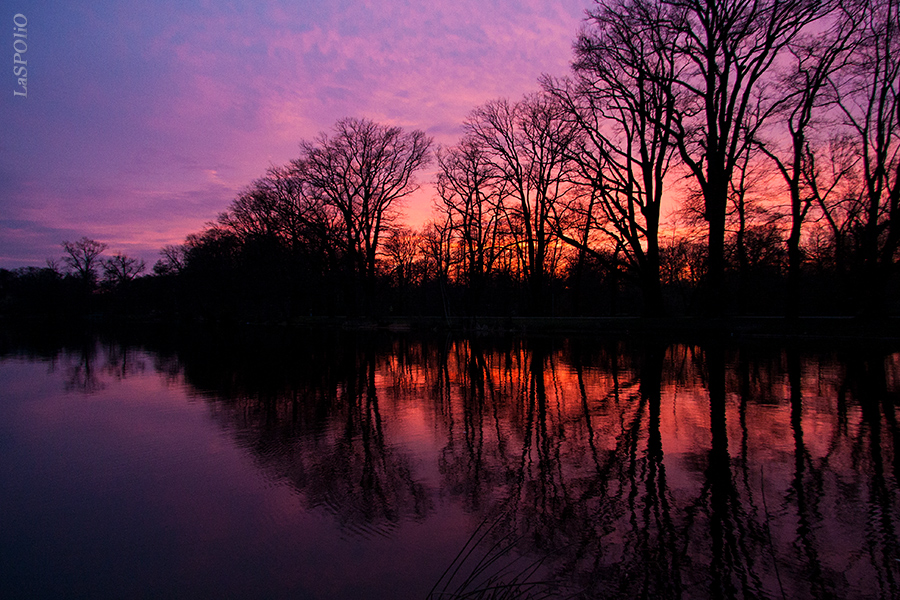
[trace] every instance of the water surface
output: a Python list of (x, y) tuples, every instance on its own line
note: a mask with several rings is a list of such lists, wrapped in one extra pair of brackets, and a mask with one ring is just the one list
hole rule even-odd
[(532, 582), (532, 596), (706, 598), (900, 598), (900, 431), (896, 420), (900, 390), (900, 353), (878, 344), (681, 343), (623, 340), (512, 339), (316, 334), (220, 336), (193, 332), (187, 335), (121, 338), (83, 335), (63, 341), (6, 340), (0, 361), (0, 560), (3, 597), (426, 598), (432, 589), (449, 598), (493, 584)]

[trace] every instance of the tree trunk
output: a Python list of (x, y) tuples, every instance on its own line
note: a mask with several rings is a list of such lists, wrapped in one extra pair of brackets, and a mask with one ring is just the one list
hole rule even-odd
[(725, 313), (726, 304), (725, 275), (725, 234), (727, 199), (727, 181), (724, 177), (713, 179), (714, 173), (711, 172), (706, 194), (705, 208), (708, 225), (708, 248), (706, 282), (701, 308), (706, 316), (716, 317), (721, 316)]

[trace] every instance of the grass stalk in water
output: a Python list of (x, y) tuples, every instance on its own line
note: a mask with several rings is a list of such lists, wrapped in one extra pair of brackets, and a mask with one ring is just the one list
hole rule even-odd
[[(537, 578), (545, 559), (529, 560), (522, 557), (513, 557), (513, 551), (521, 538), (510, 533), (502, 534), (491, 544), (491, 538), (503, 520), (503, 514), (489, 523), (487, 519), (482, 521), (427, 596), (427, 600), (446, 600), (469, 599), (485, 600), (524, 599), (538, 600), (548, 598), (560, 598), (564, 591), (555, 583)], [(484, 551), (478, 550), (489, 545)]]

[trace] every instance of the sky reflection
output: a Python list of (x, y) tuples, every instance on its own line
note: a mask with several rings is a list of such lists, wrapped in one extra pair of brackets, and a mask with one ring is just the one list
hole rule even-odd
[[(310, 335), (306, 340), (194, 338), (176, 344), (151, 342), (141, 348), (88, 341), (41, 361), (10, 357), (0, 360), (0, 380), (5, 381), (1, 419), (3, 497), (12, 499), (2, 518), (4, 565), (27, 565), (20, 574), (3, 578), (12, 593), (33, 589), (44, 595), (66, 588), (105, 595), (116, 586), (149, 585), (154, 592), (279, 597), (424, 597), (481, 522), (495, 528), (472, 556), (478, 557), (499, 540), (516, 540), (506, 559), (543, 560), (541, 574), (561, 589), (606, 597), (897, 597), (900, 435), (896, 420), (898, 355), (884, 347), (820, 350), (772, 345), (675, 344), (536, 340), (419, 340), (411, 338)], [(87, 390), (70, 387), (72, 367), (97, 374), (98, 384)]]

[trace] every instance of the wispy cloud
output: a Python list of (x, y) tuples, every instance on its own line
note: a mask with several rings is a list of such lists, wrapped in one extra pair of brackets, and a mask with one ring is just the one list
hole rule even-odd
[[(425, 2), (406, 0), (338, 2), (305, 1), (235, 2), (187, 1), (66, 3), (61, 1), (20, 0), (16, 7), (29, 17), (29, 96), (24, 103), (0, 93), (0, 186), (0, 267), (37, 264), (57, 249), (62, 236), (89, 235), (154, 259), (158, 246), (180, 240), (222, 211), (238, 191), (268, 167), (296, 157), (299, 140), (312, 137), (344, 116), (363, 116), (409, 128), (423, 128), (440, 143), (454, 143), (464, 118), (476, 106), (498, 96), (516, 97), (537, 88), (536, 78), (543, 72), (562, 74), (569, 62), (571, 42), (589, 0), (484, 2), (480, 0)], [(408, 202), (413, 220), (423, 219), (431, 199), (423, 191)]]

